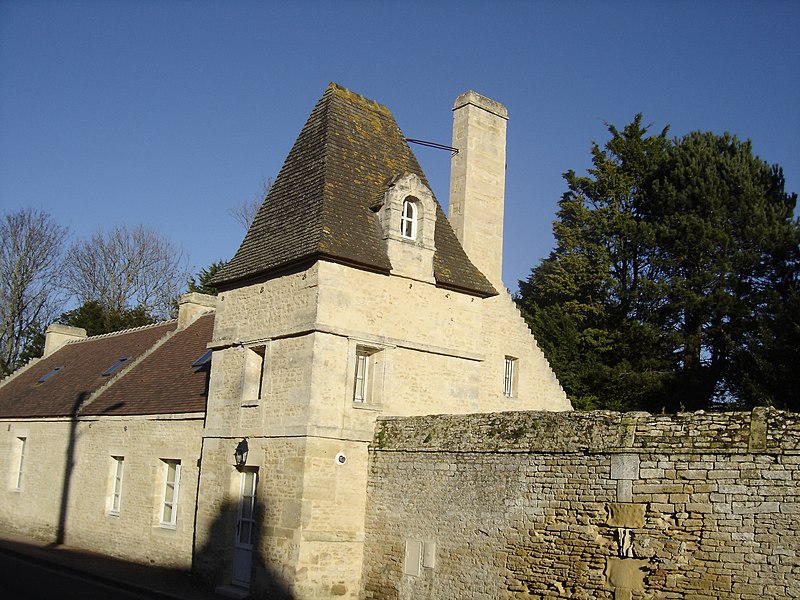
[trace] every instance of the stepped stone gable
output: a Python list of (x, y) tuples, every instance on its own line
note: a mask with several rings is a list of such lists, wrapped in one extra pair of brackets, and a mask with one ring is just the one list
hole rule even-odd
[[(93, 393), (109, 382), (110, 378), (101, 374), (121, 357), (129, 356), (129, 365), (150, 348), (156, 341), (175, 330), (177, 322), (169, 322), (118, 333), (98, 336), (67, 344), (54, 354), (32, 363), (0, 386), (0, 417), (53, 417), (74, 415), (79, 401), (83, 402)], [(58, 367), (63, 367), (59, 372), (40, 384), (39, 379)]]
[[(235, 256), (210, 282), (224, 290), (263, 278), (274, 272), (322, 258), (388, 274), (392, 266), (387, 255), (378, 218), (373, 209), (393, 179), (405, 173), (414, 173), (427, 186), (427, 179), (388, 108), (331, 83), (310, 115)], [(434, 275), (438, 285), (485, 297), (496, 295), (496, 290), (467, 257), (437, 201), (435, 234)]]

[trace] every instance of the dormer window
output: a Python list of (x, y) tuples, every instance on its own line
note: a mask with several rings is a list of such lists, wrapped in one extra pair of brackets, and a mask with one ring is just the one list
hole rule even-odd
[(435, 251), (435, 233), (437, 209), (436, 200), (427, 185), (414, 173), (405, 173), (394, 178), (388, 185), (382, 199), (373, 206), (377, 211), (388, 258), (392, 266), (391, 273), (397, 275), (431, 283), (435, 283), (433, 263)]
[(415, 200), (411, 198), (406, 198), (403, 202), (400, 224), (401, 236), (406, 239), (415, 240), (417, 233), (417, 215), (418, 209)]

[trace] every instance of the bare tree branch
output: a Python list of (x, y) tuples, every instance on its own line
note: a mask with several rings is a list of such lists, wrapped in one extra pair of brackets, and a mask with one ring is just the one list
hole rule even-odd
[(119, 225), (107, 233), (99, 231), (90, 239), (77, 242), (70, 247), (65, 258), (65, 270), (68, 276), (66, 286), (82, 303), (92, 300), (99, 302), (106, 310), (120, 313), (127, 309), (141, 307), (148, 313), (160, 318), (168, 318), (174, 305), (174, 300), (182, 289), (187, 276), (186, 258), (183, 253), (158, 233), (140, 225), (132, 229)]
[(273, 184), (273, 180), (270, 178), (262, 182), (262, 192), (252, 199), (232, 208), (228, 210), (228, 214), (234, 218), (237, 222), (241, 224), (246, 232), (249, 228), (269, 192)]
[(3, 215), (0, 225), (0, 327), (0, 374), (9, 373), (20, 366), (21, 355), (34, 336), (41, 328), (54, 320), (62, 304), (63, 296), (60, 286), (62, 275), (61, 265), (63, 244), (68, 232), (66, 228), (56, 224), (49, 214), (36, 209), (26, 208), (15, 213)]

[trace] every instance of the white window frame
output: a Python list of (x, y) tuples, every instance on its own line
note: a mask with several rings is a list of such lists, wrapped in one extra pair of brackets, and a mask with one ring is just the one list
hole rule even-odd
[(416, 240), (417, 235), (418, 213), (418, 209), (417, 202), (410, 196), (403, 200), (401, 209), (400, 226), (400, 234), (403, 239)]
[(112, 475), (112, 479), (110, 499), (109, 514), (117, 516), (120, 514), (122, 489), (124, 474), (124, 456), (111, 456), (112, 462), (111, 467)]
[(518, 359), (511, 356), (505, 356), (504, 361), (503, 391), (503, 395), (507, 398), (511, 398), (516, 397), (517, 389), (518, 363)]
[(353, 402), (362, 404), (370, 402), (371, 397), (369, 386), (371, 382), (370, 355), (369, 349), (362, 347), (357, 347), (355, 361), (355, 367), (353, 397)]
[(23, 471), (24, 467), (25, 452), (27, 441), (27, 437), (18, 435), (16, 444), (18, 449), (18, 455), (17, 466), (14, 489), (19, 492), (22, 488)]
[[(164, 528), (175, 529), (177, 525), (177, 514), (178, 510), (181, 467), (181, 461), (172, 459), (162, 459), (164, 466), (164, 483), (162, 497), (160, 516), (160, 526)], [(169, 493), (170, 489), (172, 493), (170, 497)]]
[(373, 346), (368, 343), (362, 343), (356, 340), (351, 340), (349, 364), (348, 385), (348, 393), (354, 407), (379, 409), (383, 398), (384, 380), (386, 376), (388, 357), (387, 348)]
[[(248, 467), (242, 470), (240, 481), (240, 497), (237, 515), (237, 522), (236, 543), (248, 548), (252, 548), (256, 521), (255, 517), (258, 477), (258, 472), (256, 468)], [(244, 524), (246, 527), (246, 537)]]

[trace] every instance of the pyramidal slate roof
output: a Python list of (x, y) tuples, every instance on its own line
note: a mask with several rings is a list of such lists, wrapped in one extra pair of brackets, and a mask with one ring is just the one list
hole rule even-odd
[[(216, 275), (210, 283), (224, 290), (267, 278), (278, 271), (323, 259), (389, 274), (391, 266), (382, 237), (378, 216), (372, 209), (395, 177), (408, 173), (416, 174), (429, 186), (424, 174), (391, 113), (386, 107), (331, 83), (306, 122), (235, 256)], [(496, 290), (468, 258), (437, 201), (437, 217), (435, 235), (434, 276), (438, 285), (483, 297), (496, 295)]]

